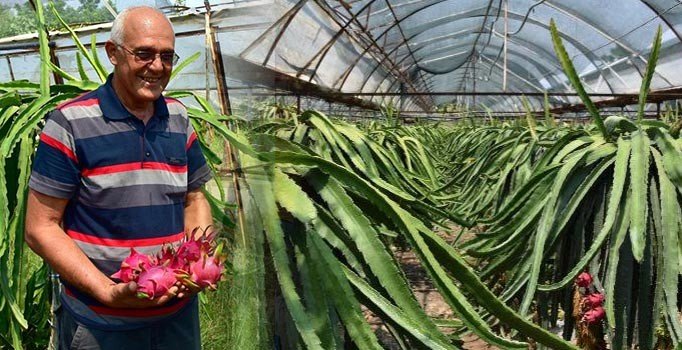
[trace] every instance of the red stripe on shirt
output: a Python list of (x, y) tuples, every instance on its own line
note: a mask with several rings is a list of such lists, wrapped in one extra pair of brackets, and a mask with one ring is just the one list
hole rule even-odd
[(104, 246), (113, 247), (138, 247), (160, 245), (166, 243), (174, 243), (180, 241), (185, 237), (185, 233), (183, 232), (166, 236), (149, 238), (133, 239), (119, 239), (103, 238), (85, 234), (71, 230), (67, 230), (66, 232), (68, 236), (75, 240), (87, 243)]
[(92, 176), (112, 174), (116, 173), (140, 170), (144, 169), (151, 170), (160, 170), (175, 173), (180, 173), (187, 172), (187, 165), (171, 165), (159, 162), (134, 162), (132, 163), (125, 163), (82, 170), (82, 176)]
[(93, 311), (101, 315), (125, 317), (148, 317), (168, 315), (173, 313), (179, 310), (191, 300), (188, 298), (182, 300), (174, 305), (156, 308), (140, 309), (120, 309), (103, 306), (87, 306)]
[[(96, 313), (101, 315), (125, 317), (150, 317), (166, 315), (177, 311), (188, 303), (192, 299), (186, 298), (171, 306), (164, 306), (153, 308), (138, 309), (122, 308), (113, 308), (104, 306), (88, 305), (87, 306)], [(80, 300), (70, 289), (65, 287), (65, 292), (68, 296), (77, 300)]]
[(81, 100), (75, 99), (77, 100), (68, 101), (58, 106), (57, 109), (61, 110), (67, 107), (78, 107), (76, 106), (86, 107), (96, 105), (100, 104), (99, 103), (99, 99), (97, 98), (91, 98), (89, 99)]
[(92, 310), (98, 314), (110, 316), (129, 317), (148, 317), (161, 316), (171, 314), (177, 311), (187, 304), (190, 300), (190, 298), (186, 298), (175, 304), (170, 306), (155, 308), (138, 309), (112, 308), (101, 306), (87, 306)]
[(194, 133), (193, 131), (189, 138), (186, 145), (186, 150), (188, 150), (196, 139), (196, 137), (197, 139), (195, 131)]
[(51, 147), (56, 149), (75, 162), (78, 163), (77, 159), (74, 152), (67, 146), (58, 140), (44, 133), (41, 133), (40, 137), (40, 141)]
[(80, 102), (79, 98), (80, 99), (82, 98), (86, 95), (92, 92), (90, 91), (83, 93), (72, 99), (61, 103), (56, 106), (56, 109), (60, 110), (64, 107), (70, 105), (70, 104)]

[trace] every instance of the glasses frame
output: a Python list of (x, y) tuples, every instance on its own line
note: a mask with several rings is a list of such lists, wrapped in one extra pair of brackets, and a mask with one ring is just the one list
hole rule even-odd
[[(162, 55), (166, 53), (171, 53), (169, 52), (155, 52), (153, 57), (146, 59), (139, 56), (140, 52), (135, 52), (120, 44), (115, 44), (129, 54), (133, 56), (136, 60), (145, 64), (149, 64), (153, 62), (158, 57), (161, 63), (165, 66), (173, 66), (178, 63), (180, 56), (175, 52), (173, 52), (173, 58), (171, 62), (167, 62), (163, 59)], [(149, 51), (142, 50), (140, 51), (146, 52), (153, 53)]]

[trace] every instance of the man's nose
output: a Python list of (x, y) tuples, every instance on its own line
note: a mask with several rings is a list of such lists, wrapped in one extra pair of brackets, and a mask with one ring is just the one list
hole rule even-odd
[(162, 71), (164, 68), (160, 55), (157, 54), (152, 60), (149, 64), (149, 68), (154, 70), (157, 71)]

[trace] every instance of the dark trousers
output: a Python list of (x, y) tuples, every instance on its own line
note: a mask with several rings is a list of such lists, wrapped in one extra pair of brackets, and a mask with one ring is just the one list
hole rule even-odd
[(87, 327), (75, 321), (71, 314), (62, 307), (57, 310), (59, 342), (58, 350), (189, 350), (200, 350), (201, 346), (197, 297), (189, 304), (180, 312), (161, 322), (156, 323), (148, 327), (124, 331), (106, 331)]

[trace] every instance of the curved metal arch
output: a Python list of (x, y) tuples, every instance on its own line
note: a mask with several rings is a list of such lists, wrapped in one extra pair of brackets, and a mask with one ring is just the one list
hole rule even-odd
[[(643, 58), (639, 52), (635, 50), (625, 43), (618, 40), (609, 35), (608, 33), (597, 25), (574, 13), (560, 6), (553, 4), (546, 0), (542, 0), (548, 6), (574, 19), (582, 22), (591, 28), (611, 42), (613, 42), (632, 53), (644, 62), (646, 63), (646, 59)], [(590, 60), (592, 64), (600, 73), (604, 77), (603, 69), (592, 60), (585, 52), (590, 52), (588, 51), (579, 50)], [(622, 77), (609, 66), (606, 66), (607, 69), (623, 83)], [(612, 92), (614, 91), (612, 85), (611, 87), (608, 79), (604, 79)], [(665, 76), (660, 75), (668, 84), (672, 85)], [(542, 25), (539, 21), (534, 20), (531, 22), (539, 23)], [(654, 9), (654, 13), (658, 14)], [(628, 61), (632, 59), (628, 57)], [(633, 62), (635, 66), (637, 65)], [(537, 4), (533, 6), (539, 5)]]
[[(573, 45), (580, 53), (586, 57), (586, 58), (599, 73), (604, 77), (603, 69), (595, 62), (600, 61), (593, 51), (588, 48), (579, 41), (570, 36), (560, 32), (559, 34), (567, 41)], [(532, 24), (548, 30), (549, 32), (549, 25), (537, 20), (529, 17), (526, 21)], [(619, 80), (623, 81), (622, 77), (616, 72), (611, 69), (607, 66), (606, 68), (610, 70)], [(614, 90), (608, 81), (605, 77), (605, 81), (609, 89), (613, 94)], [(556, 70), (550, 72), (540, 78), (545, 78), (549, 75), (554, 73)], [(518, 39), (519, 38), (513, 37), (509, 37), (508, 40)], [(514, 17), (518, 16), (518, 14), (514, 13), (513, 14)], [(534, 45), (538, 48), (540, 46)]]
[[(617, 38), (612, 36), (594, 22), (590, 21), (576, 13), (547, 0), (545, 5), (576, 20), (581, 21), (601, 35), (609, 41), (616, 44), (630, 53), (634, 56), (641, 60), (644, 64), (648, 64), (648, 60), (639, 52)], [(669, 28), (675, 32), (673, 27), (654, 9), (644, 1), (640, 0), (642, 2), (650, 8), (655, 15), (663, 20), (669, 27)], [(624, 81), (621, 76), (608, 65), (606, 67), (613, 74), (618, 77), (619, 80)], [(665, 77), (660, 74), (658, 75), (670, 85), (670, 81)], [(632, 61), (632, 57), (626, 58), (635, 66), (635, 62)], [(644, 76), (638, 71), (641, 79)], [(680, 38), (677, 32), (676, 35)], [(609, 89), (613, 92), (612, 88)]]
[[(671, 31), (675, 34), (678, 39), (678, 40), (682, 42), (682, 37), (681, 35), (668, 20), (668, 19), (663, 16), (663, 13), (659, 13), (659, 12), (654, 6), (650, 4), (645, 0), (639, 0), (649, 8), (660, 18), (666, 23)], [(678, 3), (678, 4), (674, 6), (679, 6), (679, 1)]]
[[(521, 47), (533, 47), (536, 53), (540, 52), (549, 58), (554, 57), (552, 56), (541, 47), (532, 42), (530, 42), (520, 38), (513, 38), (513, 42), (518, 44), (520, 48)], [(367, 77), (361, 86), (359, 91), (362, 91), (369, 78), (374, 72), (379, 65), (377, 64), (370, 74), (367, 75)], [(379, 85), (384, 81), (387, 76), (386, 74), (382, 80)], [(523, 59), (528, 60), (528, 58), (526, 57)], [(567, 86), (563, 82), (562, 85)], [(518, 40), (521, 43), (517, 43)], [(548, 59), (549, 62), (552, 59)], [(398, 64), (403, 62), (397, 62)], [(555, 80), (552, 77), (551, 80)], [(461, 67), (460, 65), (457, 69)], [(396, 47), (394, 50), (398, 48)]]
[[(533, 53), (533, 55), (523, 59), (532, 60), (535, 64), (535, 66), (547, 69), (549, 67), (562, 67), (556, 63), (556, 59), (547, 52), (543, 50), (538, 46), (531, 42), (519, 38), (512, 42), (517, 46), (522, 49), (526, 49), (530, 51), (529, 54)], [(471, 43), (459, 43), (451, 45), (443, 46), (433, 52), (435, 53), (447, 49), (456, 49), (461, 46), (468, 45)], [(490, 44), (489, 47), (493, 48), (502, 47), (502, 45), (496, 44)], [(536, 51), (531, 51), (527, 46), (533, 47), (537, 49)], [(519, 52), (519, 56), (521, 54), (521, 50), (513, 49)], [(535, 58), (541, 58), (543, 62), (541, 62)], [(419, 69), (424, 69), (420, 65)], [(433, 57), (429, 57), (429, 59), (433, 59)]]
[[(395, 70), (396, 78), (399, 80), (405, 80), (404, 83), (411, 87), (414, 91), (418, 90), (414, 87), (415, 82), (408, 80), (403, 77), (401, 78), (402, 73), (394, 63), (390, 61), (390, 57), (389, 57), (378, 43), (376, 39), (371, 37), (367, 38), (371, 43), (371, 45), (367, 45), (364, 52), (366, 52), (373, 46), (375, 47), (383, 53), (386, 59), (389, 59), (389, 63), (391, 63), (391, 70)], [(321, 0), (316, 0), (316, 2), (323, 11), (327, 13), (328, 17), (338, 25), (342, 28), (342, 26), (332, 12), (334, 8), (329, 8), (328, 4)], [(425, 107), (429, 105), (425, 99), (421, 98), (423, 102)], [(353, 39), (360, 42), (360, 40), (350, 35), (349, 34), (349, 38)], [(438, 0), (441, 1), (446, 1), (444, 0)]]
[[(385, 77), (376, 87), (374, 91), (374, 92), (378, 91), (379, 87), (381, 87), (384, 81), (385, 81)], [(397, 81), (392, 81), (389, 86), (388, 90), (390, 91), (393, 89), (396, 82)], [(512, 82), (512, 86), (518, 86)], [(526, 80), (524, 78), (520, 77), (519, 78)], [(463, 75), (464, 75), (464, 73), (460, 73)], [(516, 76), (515, 78), (517, 78)], [(432, 80), (431, 78), (430, 80)], [(544, 91), (543, 89), (542, 91)]]
[(283, 22), (285, 22), (283, 27), (279, 31), (264, 60), (261, 65), (265, 66), (281, 38), (291, 22), (292, 22), (294, 18), (307, 2), (309, 0), (301, 0), (290, 8), (287, 12), (268, 28), (255, 40), (245, 49), (239, 54), (239, 57), (243, 58), (261, 42), (268, 34)]
[[(524, 55), (524, 53), (520, 50), (514, 49), (508, 51), (513, 55), (518, 57), (524, 61), (528, 61), (536, 68), (546, 68), (546, 66), (535, 59), (531, 56)], [(553, 77), (549, 79), (552, 85), (557, 85), (561, 84), (557, 79), (556, 81)], [(532, 74), (527, 70), (523, 70), (529, 75), (534, 77), (537, 75)], [(490, 65), (490, 70), (495, 67), (494, 65)], [(519, 47), (524, 48), (523, 45)], [(542, 89), (544, 92), (544, 88), (539, 88)], [(462, 72), (461, 75), (465, 75)]]
[[(395, 26), (399, 23), (417, 13), (426, 9), (430, 7), (451, 0), (439, 0), (420, 8), (415, 10), (404, 17), (402, 19), (398, 20), (386, 28), (375, 40), (379, 40), (389, 31)], [(344, 72), (341, 76), (343, 79), (338, 89), (342, 89), (344, 84), (352, 69), (356, 66), (359, 61), (367, 52), (369, 48), (367, 48), (356, 58), (355, 62), (348, 67), (347, 72), (348, 73)], [(335, 86), (338, 84), (338, 80), (332, 85)], [(372, 0), (373, 3), (376, 0)]]
[[(519, 75), (515, 75), (516, 80), (512, 80), (509, 85), (513, 88), (518, 86), (522, 88), (518, 89), (522, 91), (523, 87), (529, 86), (535, 89), (539, 92), (545, 92), (544, 88), (537, 86), (527, 79)], [(493, 64), (493, 62), (487, 55), (483, 55), (487, 62), (481, 62), (482, 65), (488, 65), (492, 68), (497, 68), (501, 69), (497, 63)], [(454, 74), (452, 77), (456, 79), (468, 79), (468, 76), (463, 72)], [(493, 70), (492, 74), (499, 76), (503, 75), (497, 70)], [(551, 97), (554, 99), (561, 102), (563, 100), (557, 97)], [(518, 81), (526, 85), (516, 84), (513, 82)], [(524, 72), (529, 73), (530, 72), (524, 69)], [(517, 55), (516, 51), (511, 53)], [(523, 57), (522, 55), (519, 56)]]
[[(528, 60), (532, 57), (535, 57), (539, 53), (547, 64), (543, 64), (538, 61), (533, 62), (535, 66), (545, 69), (552, 66), (556, 68), (561, 68), (561, 66), (556, 63), (556, 58), (540, 47), (531, 42), (530, 42), (520, 38), (511, 41), (516, 44), (517, 44), (519, 48), (530, 50), (528, 47), (533, 46), (537, 48), (536, 50), (529, 52), (529, 56), (523, 59)], [(443, 36), (430, 39), (428, 39), (417, 44), (421, 46), (416, 49), (421, 49), (424, 45), (428, 45), (432, 41), (441, 40), (451, 35), (451, 34)], [(552, 85), (562, 85), (567, 87), (566, 82), (560, 81), (553, 77), (548, 78)], [(455, 45), (450, 45), (447, 47), (458, 47)], [(522, 43), (517, 43), (516, 41), (520, 41)], [(520, 52), (519, 50), (519, 56), (522, 56)], [(456, 70), (457, 66), (453, 71)]]
[[(364, 5), (356, 14), (352, 14), (351, 18), (347, 21), (327, 43), (303, 66), (302, 71), (308, 68), (315, 60), (319, 56), (321, 57), (318, 62), (310, 77), (309, 81), (312, 81), (313, 77), (315, 76), (316, 72), (319, 67), (322, 60), (340, 37), (345, 31), (346, 33), (346, 28), (361, 14), (373, 4), (377, 0), (371, 0)], [(296, 75), (299, 77), (301, 73)]]
[[(394, 19), (394, 20), (398, 21), (397, 15), (396, 15), (394, 10), (389, 1), (390, 0), (384, 0), (390, 11)], [(409, 45), (405, 46), (407, 47), (409, 55), (416, 64), (418, 62), (417, 61), (414, 55), (414, 52), (410, 49)], [(407, 40), (403, 30), (400, 24), (397, 25), (397, 26), (400, 33), (403, 39), (403, 40)], [(419, 72), (419, 75), (423, 82), (424, 81), (424, 77), (422, 72)], [(428, 84), (427, 85), (425, 81), (425, 85), (426, 91), (429, 91)], [(432, 96), (431, 98), (432, 104), (434, 103)], [(412, 79), (411, 76), (410, 79)]]
[[(437, 20), (436, 22), (442, 22), (442, 24), (447, 24), (454, 20), (461, 18), (466, 18), (480, 16), (484, 16), (479, 12), (484, 8), (479, 8), (460, 13), (443, 17)], [(582, 53), (584, 53), (586, 57), (594, 67), (596, 67), (601, 73), (601, 70), (594, 60), (595, 56), (589, 54), (591, 51), (577, 40), (570, 36), (563, 34), (561, 35)], [(343, 73), (340, 77), (344, 77), (341, 83), (341, 85), (337, 88), (342, 89), (345, 82), (350, 74), (350, 71), (355, 68), (355, 67), (366, 51), (365, 51), (347, 69), (348, 73)], [(511, 11), (512, 16), (508, 18), (514, 20), (518, 20), (525, 17)], [(427, 6), (411, 13), (400, 20), (401, 21), (429, 7)], [(549, 27), (536, 20), (535, 19), (530, 22), (547, 29)], [(395, 24), (388, 27), (377, 39), (377, 40), (388, 32)], [(440, 25), (432, 25), (435, 23), (430, 21), (431, 26), (429, 30), (437, 27)], [(397, 47), (404, 45), (405, 41), (399, 45)], [(609, 86), (609, 87), (613, 93), (613, 89)], [(425, 32), (423, 31), (418, 34), (422, 34)]]
[[(397, 81), (393, 81), (389, 86), (388, 90), (391, 91), (393, 89), (396, 82)], [(522, 85), (518, 85), (513, 81), (509, 83), (514, 87), (516, 86), (520, 86)], [(380, 83), (375, 90), (374, 92), (376, 92), (381, 85)], [(521, 77), (522, 80), (524, 80), (526, 79), (524, 79)], [(464, 74), (463, 72), (462, 74)], [(542, 91), (544, 91), (543, 89)], [(383, 84), (383, 81), (382, 82)]]

